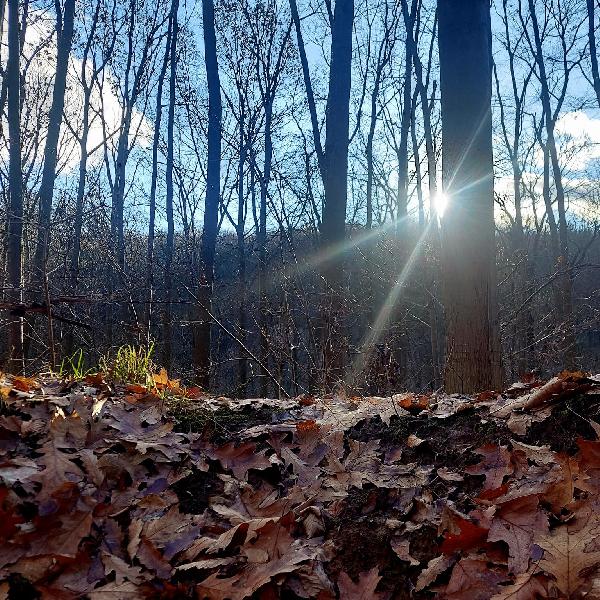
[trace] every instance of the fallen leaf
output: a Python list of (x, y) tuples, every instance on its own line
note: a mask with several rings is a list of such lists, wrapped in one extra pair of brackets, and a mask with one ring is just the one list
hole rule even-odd
[(369, 571), (358, 574), (358, 583), (355, 584), (347, 573), (342, 570), (337, 581), (340, 594), (340, 600), (366, 600), (379, 598), (382, 596), (376, 593), (375, 590), (381, 578), (378, 567), (375, 567)]

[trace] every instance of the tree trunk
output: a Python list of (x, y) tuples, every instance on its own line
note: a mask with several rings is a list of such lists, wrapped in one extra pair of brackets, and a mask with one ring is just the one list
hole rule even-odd
[[(261, 190), (259, 217), (259, 226), (257, 236), (259, 255), (259, 266), (258, 283), (259, 305), (260, 350), (259, 357), (263, 365), (267, 365), (268, 355), (267, 304), (266, 282), (267, 278), (267, 254), (266, 250), (267, 238), (267, 211), (268, 189), (271, 173), (273, 150), (272, 138), (271, 134), (273, 105), (272, 98), (267, 97), (265, 107), (265, 138), (263, 175), (261, 181)], [(268, 378), (263, 366), (261, 367), (261, 374), (259, 392), (260, 397), (266, 397), (268, 386)]]
[(303, 39), (296, 0), (289, 0), (292, 17), (296, 31), (298, 47), (300, 58), (308, 105), (310, 114), (313, 137), (321, 177), (325, 180), (325, 169), (326, 171), (324, 152), (322, 148), (315, 101), (309, 69), (308, 62)]
[(160, 131), (162, 119), (162, 100), (164, 81), (169, 61), (173, 22), (171, 18), (168, 26), (167, 37), (165, 43), (165, 52), (158, 80), (156, 99), (156, 110), (152, 151), (152, 166), (149, 207), (149, 217), (146, 264), (146, 282), (147, 292), (144, 322), (147, 333), (147, 341), (150, 342), (154, 291), (154, 253), (157, 185), (158, 181), (158, 159), (160, 136)]
[(412, 78), (413, 50), (411, 42), (417, 7), (417, 0), (412, 0), (411, 11), (409, 15), (406, 1), (401, 2), (407, 34), (405, 44), (405, 55), (403, 101), (401, 120), (400, 143), (397, 151), (398, 165), (397, 200), (397, 219), (396, 230), (399, 235), (406, 231), (406, 219), (408, 212), (408, 143), (411, 125), (412, 103)]
[(569, 264), (568, 225), (566, 217), (565, 196), (562, 173), (558, 157), (558, 153), (555, 136), (556, 116), (552, 111), (551, 104), (551, 96), (546, 69), (541, 37), (534, 0), (529, 0), (529, 10), (534, 34), (535, 52), (535, 59), (537, 64), (541, 90), (540, 98), (544, 112), (546, 135), (546, 142), (548, 149), (556, 193), (556, 199), (558, 215), (558, 237), (560, 252), (556, 257), (557, 267), (561, 272), (560, 280), (561, 314), (565, 330), (565, 366), (570, 369), (575, 367), (576, 342), (573, 330), (572, 297), (572, 287)]
[(333, 252), (337, 254), (336, 260), (332, 260), (325, 266), (323, 274), (327, 287), (328, 303), (323, 330), (323, 366), (326, 386), (329, 386), (342, 378), (345, 361), (344, 351), (345, 335), (342, 324), (343, 316), (343, 255), (338, 251), (345, 238), (345, 226), (347, 199), (347, 185), (349, 130), (349, 105), (351, 81), (352, 43), (352, 31), (354, 15), (354, 0), (337, 0), (335, 4), (334, 20), (332, 26), (331, 57), (326, 117), (325, 171), (324, 186), (325, 195), (322, 218), (322, 240), (323, 252)]
[(197, 382), (207, 390), (210, 383), (211, 327), (211, 309), (214, 274), (215, 251), (218, 226), (220, 195), (221, 141), (221, 131), (222, 109), (219, 72), (218, 68), (213, 0), (202, 0), (203, 28), (205, 51), (205, 61), (209, 99), (208, 116), (208, 146), (207, 181), (201, 251), (202, 264), (198, 298), (199, 302), (199, 311), (194, 344), (194, 362)]
[[(238, 189), (238, 210), (236, 227), (237, 245), (238, 274), (238, 334), (241, 344), (245, 345), (247, 332), (246, 319), (246, 264), (245, 229), (246, 203), (244, 181), (244, 171), (248, 150), (245, 139), (245, 118), (244, 107), (240, 106), (241, 110), (239, 126)], [(248, 380), (247, 368), (248, 364), (246, 352), (242, 351), (241, 355), (238, 359), (238, 391), (239, 397), (245, 397)]]
[[(9, 301), (15, 303), (23, 301), (22, 278), (22, 255), (23, 209), (21, 153), (20, 109), (20, 40), (18, 12), (19, 0), (8, 0), (8, 57), (5, 77), (7, 81), (8, 91), (9, 162), (9, 190), (8, 245), (7, 251), (8, 269)], [(19, 374), (24, 368), (23, 345), (23, 317), (12, 316), (9, 326), (8, 353), (8, 370)]]
[[(45, 273), (50, 233), (50, 224), (58, 151), (58, 145), (65, 101), (66, 79), (73, 35), (75, 0), (65, 0), (63, 14), (57, 13), (57, 59), (52, 101), (49, 116), (41, 182), (39, 192), (39, 208), (37, 242), (34, 260), (35, 269), (34, 280), (38, 286), (42, 285), (45, 279)], [(61, 4), (56, 3), (58, 11)], [(40, 288), (40, 298), (42, 293)]]
[(592, 71), (593, 85), (599, 107), (600, 105), (600, 75), (598, 63), (597, 52), (595, 28), (595, 4), (596, 0), (587, 0), (588, 26), (588, 39), (591, 65)]
[(442, 220), (443, 276), (445, 285), (446, 343), (445, 385), (448, 392), (470, 393), (482, 390), (501, 388), (502, 382), (496, 309), (495, 245), (491, 103), (491, 35), (490, 8), (488, 0), (438, 0), (440, 65), (443, 137), (443, 179), (449, 201)]
[(164, 282), (166, 298), (163, 316), (163, 336), (164, 340), (163, 353), (163, 363), (166, 369), (170, 370), (172, 366), (172, 316), (171, 305), (173, 298), (172, 266), (174, 257), (175, 242), (173, 200), (174, 196), (173, 176), (174, 160), (174, 128), (177, 64), (177, 46), (178, 24), (177, 14), (179, 4), (178, 0), (172, 0), (171, 18), (172, 22), (172, 35), (170, 49), (170, 71), (169, 104), (167, 128), (166, 192), (166, 203), (167, 233), (165, 253), (165, 263)]

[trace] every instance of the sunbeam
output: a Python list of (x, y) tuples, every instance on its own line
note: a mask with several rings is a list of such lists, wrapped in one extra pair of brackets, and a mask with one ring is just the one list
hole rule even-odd
[(397, 280), (391, 289), (373, 324), (361, 343), (361, 348), (349, 372), (347, 379), (347, 383), (354, 381), (364, 371), (369, 359), (371, 351), (380, 338), (382, 333), (389, 323), (394, 309), (398, 301), (403, 288), (412, 272), (426, 240), (428, 239), (433, 220), (429, 220), (427, 225), (421, 234), (401, 272), (400, 273)]

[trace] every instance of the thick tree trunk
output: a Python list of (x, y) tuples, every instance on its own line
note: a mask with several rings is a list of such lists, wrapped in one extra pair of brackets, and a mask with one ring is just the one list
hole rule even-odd
[[(8, 57), (5, 77), (7, 82), (8, 92), (9, 161), (9, 189), (8, 246), (7, 250), (8, 268), (9, 301), (15, 303), (23, 301), (22, 278), (22, 255), (23, 209), (21, 153), (20, 109), (20, 41), (18, 12), (19, 0), (8, 0)], [(22, 372), (24, 367), (23, 346), (23, 318), (14, 316), (9, 324), (8, 355), (8, 370), (17, 373)]]
[(442, 220), (442, 251), (446, 317), (446, 350), (445, 383), (447, 392), (471, 393), (479, 390), (500, 389), (502, 383), (496, 310), (495, 249), (491, 104), (491, 37), (490, 8), (488, 0), (438, 0), (440, 65), (443, 132), (443, 179), (449, 202)]
[(222, 109), (219, 72), (217, 58), (213, 0), (202, 0), (205, 53), (205, 62), (209, 97), (208, 120), (208, 146), (207, 181), (201, 253), (202, 264), (198, 298), (199, 302), (199, 311), (194, 343), (194, 362), (197, 382), (205, 388), (209, 388), (211, 340), (211, 308), (214, 273), (215, 252), (219, 213), (220, 194), (221, 140), (221, 131)]
[(341, 379), (346, 361), (344, 347), (346, 342), (343, 324), (343, 253), (339, 253), (339, 246), (344, 243), (347, 198), (348, 147), (349, 143), (349, 105), (351, 81), (352, 43), (352, 31), (354, 15), (354, 0), (337, 0), (335, 4), (334, 20), (332, 26), (331, 58), (329, 80), (329, 89), (326, 112), (326, 135), (325, 156), (324, 201), (321, 230), (323, 251), (336, 253), (338, 259), (329, 261), (325, 267), (323, 274), (327, 287), (328, 299), (322, 337), (325, 384), (329, 386)]
[[(57, 22), (57, 59), (52, 101), (49, 115), (41, 183), (38, 195), (39, 199), (39, 208), (37, 242), (34, 260), (35, 269), (34, 280), (40, 288), (45, 278), (45, 273), (50, 234), (50, 223), (58, 153), (58, 145), (65, 101), (66, 79), (73, 35), (75, 4), (75, 0), (65, 0), (63, 13), (56, 16)], [(40, 298), (42, 293), (40, 289)]]

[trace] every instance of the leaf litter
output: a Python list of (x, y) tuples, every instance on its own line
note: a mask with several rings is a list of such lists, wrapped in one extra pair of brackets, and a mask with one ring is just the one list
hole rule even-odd
[(513, 385), (503, 393), (487, 392), (475, 396), (398, 394), (390, 397), (343, 397), (237, 400), (206, 395), (196, 388), (187, 389), (161, 371), (154, 379), (155, 388), (107, 382), (100, 373), (81, 381), (0, 376), (0, 598), (119, 599), (156, 598), (241, 599), (248, 598), (388, 599), (417, 598), (477, 599), (600, 598), (600, 444), (599, 440), (600, 377), (566, 371), (547, 382), (530, 380)]

